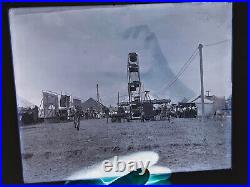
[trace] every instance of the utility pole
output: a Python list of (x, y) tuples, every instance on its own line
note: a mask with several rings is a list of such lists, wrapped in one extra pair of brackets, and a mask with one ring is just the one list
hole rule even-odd
[(97, 100), (99, 107), (98, 106), (99, 110), (98, 112), (101, 112), (102, 110), (101, 101), (99, 91), (99, 89), (98, 82), (96, 86), (97, 92)]
[(100, 98), (99, 93), (98, 82), (96, 86), (97, 92), (97, 100), (99, 104), (100, 102)]
[(117, 104), (119, 108), (119, 91), (118, 93), (118, 101)]
[(202, 122), (204, 119), (205, 112), (204, 105), (204, 93), (203, 78), (203, 60), (202, 51), (203, 45), (201, 44), (199, 44), (198, 49), (199, 49), (200, 61), (200, 70), (201, 86), (201, 96), (202, 112)]

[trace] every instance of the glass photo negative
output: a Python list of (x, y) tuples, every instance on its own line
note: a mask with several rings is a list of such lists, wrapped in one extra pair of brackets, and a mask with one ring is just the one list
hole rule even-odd
[(97, 180), (105, 184), (111, 183), (118, 178), (127, 174), (140, 171), (140, 175), (148, 175), (145, 183), (150, 184), (154, 176), (182, 172), (227, 169), (231, 169), (231, 110), (232, 88), (231, 76), (232, 28), (232, 3), (161, 3), (159, 4), (144, 4), (69, 6), (14, 8), (9, 11), (11, 40), (15, 80), (19, 130), (20, 135), (23, 176), (25, 183), (84, 180)]

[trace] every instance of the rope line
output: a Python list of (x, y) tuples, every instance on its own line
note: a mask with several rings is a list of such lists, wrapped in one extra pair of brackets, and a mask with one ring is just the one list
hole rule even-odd
[(197, 55), (198, 51), (197, 52), (198, 48), (196, 48), (194, 52), (192, 54), (188, 59), (186, 62), (179, 71), (176, 75), (174, 79), (167, 85), (169, 86), (166, 86), (164, 90), (167, 89), (169, 89), (173, 84), (174, 86), (174, 84), (178, 79), (185, 71), (194, 59), (195, 56)]
[(219, 41), (214, 43), (206, 44), (203, 46), (208, 47), (217, 45), (230, 41), (228, 39), (226, 40)]

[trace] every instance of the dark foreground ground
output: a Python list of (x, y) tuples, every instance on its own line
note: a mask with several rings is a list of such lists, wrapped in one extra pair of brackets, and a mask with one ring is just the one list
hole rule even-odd
[(104, 119), (84, 120), (81, 121), (80, 132), (75, 129), (72, 122), (62, 123), (45, 123), (22, 127), (20, 129), (22, 149), (23, 167), (23, 173), (25, 182), (31, 183), (35, 182), (56, 181), (64, 180), (76, 171), (84, 167), (89, 166), (115, 156), (124, 155), (141, 151), (153, 151), (159, 154), (159, 159), (158, 164), (170, 168), (173, 172), (205, 170), (231, 168), (231, 117), (221, 120), (206, 120), (203, 124), (197, 119), (175, 119), (170, 123), (167, 121), (152, 121), (143, 123), (139, 122), (113, 123), (106, 123)]

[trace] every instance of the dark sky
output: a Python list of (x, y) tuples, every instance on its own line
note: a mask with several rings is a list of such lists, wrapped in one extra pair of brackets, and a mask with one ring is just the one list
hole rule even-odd
[(127, 94), (127, 82), (126, 67), (128, 52), (135, 52), (139, 53), (141, 76), (145, 89), (150, 90), (153, 97), (169, 97), (176, 101), (184, 97), (191, 98), (199, 95), (200, 90), (199, 67), (199, 59), (198, 55), (172, 88), (166, 88), (183, 65), (191, 55), (199, 43), (207, 44), (227, 40), (221, 44), (208, 47), (204, 47), (204, 82), (205, 90), (210, 90), (212, 94), (228, 97), (231, 93), (231, 54), (232, 6), (228, 3), (184, 3), (180, 4), (140, 5), (131, 5), (111, 7), (76, 7), (46, 8), (12, 9), (10, 13), (11, 34), (17, 95), (22, 97), (35, 104), (39, 105), (43, 89), (58, 92), (66, 92), (84, 100), (90, 97), (96, 98), (96, 83), (99, 84), (101, 98), (104, 104), (108, 105), (116, 102), (118, 90), (122, 96)]

